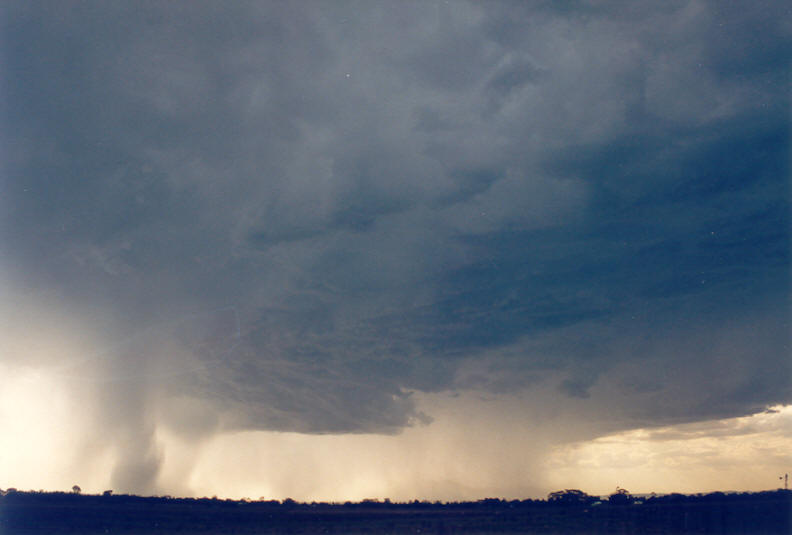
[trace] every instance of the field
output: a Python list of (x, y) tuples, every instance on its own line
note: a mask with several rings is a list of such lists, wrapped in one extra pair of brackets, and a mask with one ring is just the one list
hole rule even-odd
[(733, 533), (792, 534), (792, 491), (774, 491), (758, 493), (661, 496), (631, 503), (588, 502), (578, 503), (538, 500), (509, 501), (494, 499), (457, 503), (396, 503), (372, 501), (340, 504), (263, 501), (242, 501), (118, 495), (104, 496), (34, 492), (10, 492), (0, 498), (0, 532), (4, 535), (47, 534), (208, 534), (326, 534), (351, 535), (374, 534), (460, 534), (479, 535), (502, 533), (541, 534)]

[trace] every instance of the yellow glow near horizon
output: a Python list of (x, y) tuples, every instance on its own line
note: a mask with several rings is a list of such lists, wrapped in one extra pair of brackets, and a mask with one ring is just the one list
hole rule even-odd
[[(778, 476), (792, 468), (789, 446), (792, 435), (792, 406), (776, 407), (773, 413), (650, 429), (637, 429), (574, 443), (568, 428), (589, 426), (582, 414), (573, 426), (564, 418), (551, 418), (538, 402), (546, 393), (538, 392), (535, 398), (483, 399), (472, 394), (454, 397), (443, 394), (417, 395), (418, 407), (436, 418), (432, 425), (410, 428), (398, 435), (313, 435), (259, 431), (216, 433), (197, 438), (183, 438), (161, 421), (156, 424), (156, 444), (164, 459), (156, 483), (157, 493), (176, 495), (338, 501), (369, 498), (455, 500), (494, 497), (515, 498), (544, 496), (551, 490), (576, 487), (592, 494), (608, 494), (618, 485), (634, 492), (701, 492), (715, 490), (761, 490), (774, 487)], [(116, 453), (113, 438), (92, 419), (91, 394), (55, 372), (0, 363), (0, 488), (67, 490), (77, 483), (88, 493), (109, 489)], [(594, 436), (589, 430), (576, 436)]]
[(187, 483), (195, 495), (224, 495), (234, 497), (338, 501), (388, 497), (395, 500), (424, 499), (476, 499), (489, 496), (512, 497), (541, 497), (551, 490), (579, 487), (592, 494), (609, 494), (619, 485), (635, 492), (702, 492), (718, 490), (764, 490), (773, 487), (778, 475), (788, 470), (792, 460), (788, 447), (792, 433), (792, 406), (774, 408), (775, 412), (744, 417), (624, 432), (580, 443), (556, 446), (551, 452), (542, 452), (541, 444), (530, 450), (530, 439), (512, 425), (483, 421), (480, 414), (465, 422), (447, 417), (427, 427), (409, 429), (397, 436), (359, 435), (302, 435), (294, 433), (248, 432), (220, 435), (207, 442), (196, 458)]
[(780, 476), (792, 469), (792, 406), (776, 406), (765, 412), (743, 417), (692, 423), (651, 429), (639, 429), (610, 435), (587, 442), (567, 446), (556, 451), (548, 460), (546, 467), (552, 481), (558, 488), (571, 487), (588, 489), (595, 494), (609, 494), (618, 486), (639, 493), (660, 492), (678, 492), (689, 493), (733, 490), (756, 491), (778, 488)]

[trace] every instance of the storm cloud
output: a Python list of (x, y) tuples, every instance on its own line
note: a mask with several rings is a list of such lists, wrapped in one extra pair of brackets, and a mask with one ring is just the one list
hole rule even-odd
[[(585, 412), (606, 431), (747, 415), (792, 401), (790, 330), (789, 102), (790, 12), (782, 2), (691, 2), (571, 3), (362, 2), (240, 3), (19, 2), (3, 6), (3, 163), (0, 262), (9, 297), (4, 312), (33, 329), (51, 306), (94, 333), (92, 347), (48, 365), (95, 392), (103, 407), (96, 419), (117, 432), (125, 460), (115, 470), (119, 487), (146, 488), (138, 479), (155, 472), (158, 454), (149, 441), (158, 418), (186, 436), (222, 429), (342, 433), (399, 433), (407, 426), (432, 424), (431, 410), (417, 406), (412, 393), (477, 393), (498, 397), (545, 388), (544, 404)], [(21, 341), (3, 358), (20, 365), (30, 358)]]

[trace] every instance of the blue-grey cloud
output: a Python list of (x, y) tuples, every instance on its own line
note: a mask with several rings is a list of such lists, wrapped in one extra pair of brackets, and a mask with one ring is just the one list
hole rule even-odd
[[(167, 384), (176, 392), (205, 399), (228, 426), (312, 432), (392, 432), (429, 418), (416, 409), (409, 393), (480, 389), (504, 394), (555, 380), (559, 395), (603, 404), (602, 420), (618, 426), (741, 414), (792, 400), (789, 355), (789, 178), (788, 9), (780, 1), (734, 8), (716, 3), (514, 5), (509, 3), (324, 4), (140, 4), (14, 3), (4, 7), (2, 241), (2, 268), (20, 288), (35, 288), (112, 328), (122, 338), (157, 331), (202, 364)], [(232, 351), (201, 353), (206, 346), (165, 325), (230, 306), (239, 318)], [(163, 390), (155, 379), (140, 388)], [(230, 340), (227, 328), (215, 344)]]

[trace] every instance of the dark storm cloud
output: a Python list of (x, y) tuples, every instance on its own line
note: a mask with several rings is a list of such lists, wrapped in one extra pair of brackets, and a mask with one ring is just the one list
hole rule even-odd
[[(4, 8), (4, 162), (2, 238), (3, 265), (21, 287), (36, 287), (129, 335), (158, 328), (206, 363), (177, 380), (179, 393), (207, 398), (230, 426), (313, 432), (392, 432), (427, 417), (417, 412), (408, 392), (480, 388), (509, 393), (555, 377), (560, 395), (623, 407), (639, 423), (743, 413), (792, 399), (789, 381), (789, 130), (787, 9), (780, 2), (734, 8), (706, 2), (603, 4), (449, 4), (85, 3), (12, 4)], [(193, 312), (208, 313), (231, 306), (239, 318), (239, 343), (230, 351), (211, 351), (170, 327)], [(596, 393), (605, 378), (612, 378), (613, 391)], [(463, 372), (471, 362), (487, 363), (474, 373)], [(155, 378), (140, 388), (162, 389)]]

